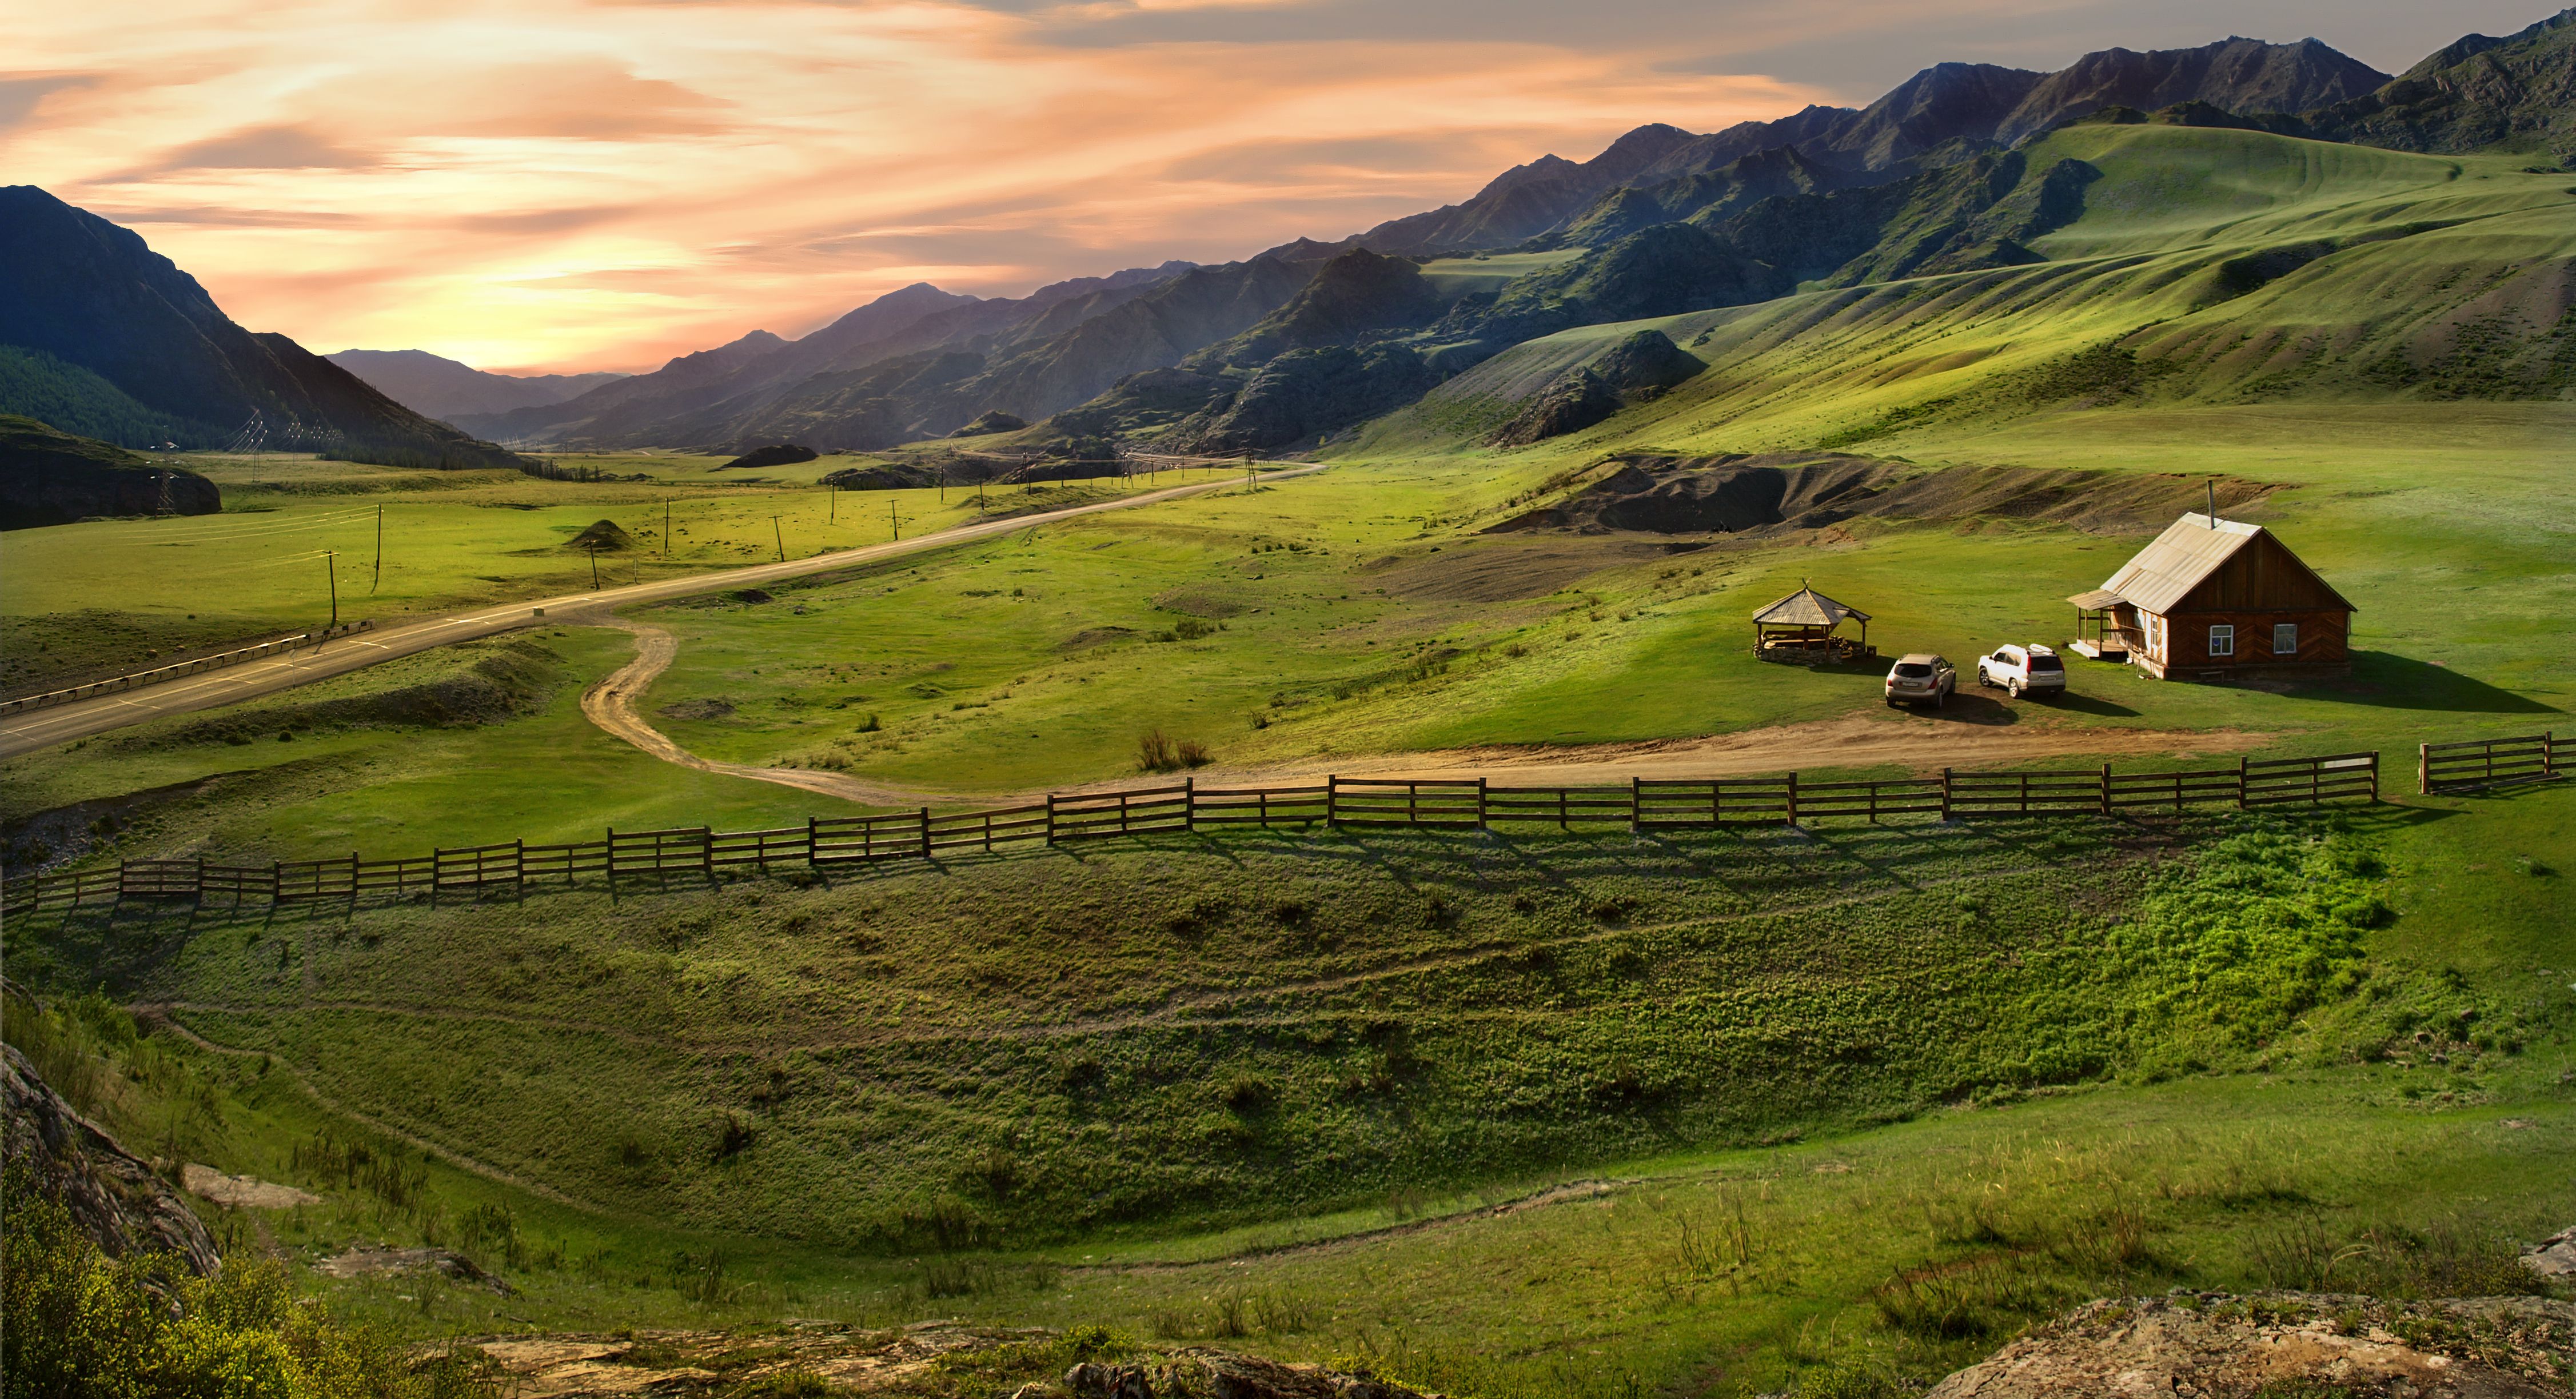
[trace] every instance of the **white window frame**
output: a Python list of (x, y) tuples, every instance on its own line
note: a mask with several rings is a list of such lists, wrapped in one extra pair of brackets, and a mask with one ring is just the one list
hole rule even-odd
[[(2298, 624), (2285, 622), (2273, 624), (2272, 651), (2275, 656), (2296, 656), (2298, 649)], [(2287, 647), (2283, 645), (2285, 634), (2288, 642)]]
[(2210, 659), (2232, 659), (2235, 654), (2235, 624), (2213, 624), (2208, 628), (2207, 653)]
[(2147, 613), (2143, 615), (2146, 645), (2149, 655), (2162, 655), (2164, 650), (2164, 620), (2159, 614)]

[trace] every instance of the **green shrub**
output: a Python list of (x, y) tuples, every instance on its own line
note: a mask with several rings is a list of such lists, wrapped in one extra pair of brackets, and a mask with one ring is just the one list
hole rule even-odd
[(501, 1393), (499, 1366), (467, 1347), (417, 1365), (374, 1329), (338, 1325), (323, 1306), (298, 1303), (283, 1265), (263, 1258), (234, 1257), (218, 1279), (194, 1278), (174, 1254), (110, 1259), (88, 1240), (59, 1202), (34, 1192), (23, 1173), (12, 1171), (5, 1190), (9, 1226), (0, 1285), (0, 1392), (7, 1399), (200, 1399), (464, 1399)]

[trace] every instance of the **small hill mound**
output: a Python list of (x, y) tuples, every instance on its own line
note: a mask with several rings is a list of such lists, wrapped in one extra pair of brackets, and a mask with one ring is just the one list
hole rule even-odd
[(1015, 415), (997, 410), (985, 412), (947, 435), (953, 438), (973, 437), (1022, 430), (1030, 426), (1026, 420)]
[(566, 548), (601, 552), (622, 551), (638, 547), (634, 538), (611, 520), (601, 519), (566, 541)]
[(1623, 405), (1617, 393), (1589, 367), (1578, 365), (1563, 375), (1487, 441), (1492, 445), (1502, 447), (1520, 446), (1581, 430), (1609, 418)]
[(201, 475), (156, 462), (108, 443), (65, 433), (33, 418), (0, 414), (0, 530), (63, 524), (93, 516), (218, 513), (222, 507), (218, 487)]
[(757, 448), (719, 466), (718, 470), (763, 468), (797, 464), (817, 459), (819, 453), (800, 445), (781, 443)]

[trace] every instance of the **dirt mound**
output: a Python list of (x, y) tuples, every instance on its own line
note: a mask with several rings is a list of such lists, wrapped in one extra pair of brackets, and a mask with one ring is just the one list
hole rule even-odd
[(454, 1281), (482, 1286), (501, 1296), (513, 1295), (515, 1289), (468, 1258), (448, 1250), (430, 1247), (397, 1249), (362, 1246), (318, 1262), (314, 1270), (333, 1278), (350, 1279), (393, 1274), (432, 1272)]
[(611, 520), (601, 519), (566, 541), (564, 548), (600, 552), (624, 551), (638, 547), (636, 540)]
[[(1930, 469), (1903, 462), (1835, 453), (1729, 454), (1703, 458), (1641, 456), (1616, 459), (1618, 470), (1553, 507), (1535, 510), (1488, 528), (1488, 534), (1541, 530), (1586, 534), (1749, 535), (1757, 538), (1828, 527), (1857, 518), (1920, 521), (1990, 518), (2043, 520), (2094, 534), (2138, 534), (2161, 529), (2180, 514), (2203, 507), (2211, 477), (1970, 465)], [(2223, 476), (2214, 482), (2221, 511), (2253, 506), (2279, 486)]]
[(2524, 1296), (2397, 1303), (2356, 1296), (2273, 1292), (2240, 1297), (2205, 1294), (2095, 1302), (2006, 1346), (1984, 1361), (1952, 1374), (1929, 1392), (1931, 1399), (2038, 1399), (2042, 1396), (2199, 1395), (2215, 1399), (2251, 1399), (2255, 1395), (2447, 1396), (2451, 1399), (2536, 1399), (2567, 1394), (2563, 1375), (2576, 1366), (2576, 1304)]
[(716, 470), (751, 469), (797, 464), (818, 459), (818, 452), (800, 445), (781, 443), (757, 448), (722, 464)]

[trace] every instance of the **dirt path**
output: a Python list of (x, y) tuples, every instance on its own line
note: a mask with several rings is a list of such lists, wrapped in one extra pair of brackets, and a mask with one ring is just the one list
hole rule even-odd
[[(1317, 758), (1261, 767), (1208, 769), (1198, 776), (1203, 785), (1233, 786), (1334, 775), (1394, 778), (1480, 775), (1493, 782), (1556, 786), (1613, 785), (1631, 780), (1739, 777), (1801, 769), (1897, 766), (1924, 773), (1944, 768), (2001, 769), (2053, 757), (2166, 755), (2187, 759), (2249, 751), (2270, 740), (2270, 734), (2232, 729), (2200, 731), (2091, 727), (2022, 720), (2026, 713), (2048, 714), (2045, 703), (1963, 695), (1934, 715), (1883, 713), (1876, 708), (1839, 718), (1705, 737), (1591, 745), (1489, 747)], [(583, 695), (582, 712), (598, 727), (662, 761), (702, 771), (772, 783), (865, 805), (902, 807), (975, 800), (1004, 805), (1042, 800), (1045, 792), (977, 793), (896, 787), (834, 772), (717, 762), (698, 757), (652, 726), (633, 706), (677, 657), (678, 640), (664, 629), (609, 616), (584, 620), (629, 631), (638, 637), (636, 658)], [(1081, 793), (1169, 783), (1168, 777), (1142, 775), (1058, 789)]]
[[(0, 759), (162, 717), (237, 703), (361, 669), (394, 658), (528, 626), (540, 612), (553, 624), (577, 609), (603, 609), (754, 585), (930, 550), (1107, 511), (1137, 508), (1231, 488), (1240, 483), (1230, 479), (1152, 491), (1132, 497), (961, 526), (915, 538), (789, 560), (576, 594), (520, 600), (441, 617), (426, 617), (350, 636), (291, 654), (0, 718)], [(1321, 465), (1273, 471), (1261, 479), (1274, 482), (1325, 470)]]

